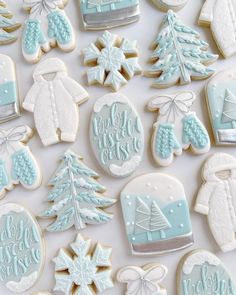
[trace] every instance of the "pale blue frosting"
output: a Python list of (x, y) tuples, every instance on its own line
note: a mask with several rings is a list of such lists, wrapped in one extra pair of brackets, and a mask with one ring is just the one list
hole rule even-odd
[(9, 82), (7, 82), (0, 85), (0, 106), (9, 104), (14, 103), (17, 101), (17, 93), (16, 86), (15, 82), (11, 81)]

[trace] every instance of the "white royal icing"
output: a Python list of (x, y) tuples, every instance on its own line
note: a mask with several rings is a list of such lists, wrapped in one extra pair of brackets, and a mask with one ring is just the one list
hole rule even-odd
[(187, 4), (188, 0), (152, 0), (154, 4), (156, 4), (158, 8), (159, 8), (164, 11), (168, 11), (168, 9), (174, 9), (172, 10), (177, 11), (184, 7)]

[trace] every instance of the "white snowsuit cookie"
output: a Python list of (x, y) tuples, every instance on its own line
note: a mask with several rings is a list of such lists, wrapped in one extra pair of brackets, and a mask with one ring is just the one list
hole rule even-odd
[(223, 252), (230, 251), (236, 249), (236, 172), (236, 159), (231, 155), (223, 153), (216, 153), (208, 159), (203, 167), (202, 174), (204, 183), (199, 190), (195, 206), (195, 211), (208, 216), (208, 220), (211, 231), (217, 243)]
[[(74, 80), (68, 76), (67, 70), (65, 65), (59, 58), (51, 58), (46, 60), (45, 60), (37, 66), (33, 74), (34, 82), (25, 99), (23, 104), (23, 108), (34, 113), (34, 116), (36, 128), (42, 141), (45, 146), (59, 142), (59, 140), (64, 141), (71, 142), (75, 141), (79, 122), (79, 114), (77, 104), (80, 104), (87, 100), (88, 94), (83, 87), (82, 87)], [(58, 130), (59, 129), (61, 133), (59, 139)]]

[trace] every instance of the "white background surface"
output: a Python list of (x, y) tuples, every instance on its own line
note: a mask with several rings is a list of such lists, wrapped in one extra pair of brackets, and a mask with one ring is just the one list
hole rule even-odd
[[(79, 7), (76, 0), (70, 0), (65, 10), (69, 15), (75, 29), (77, 39), (76, 43), (77, 47), (72, 53), (62, 53), (58, 49), (54, 49), (42, 58), (53, 57), (60, 57), (67, 65), (70, 76), (82, 84), (88, 91), (90, 95), (90, 100), (80, 106), (80, 127), (77, 141), (73, 144), (59, 144), (45, 148), (41, 143), (37, 134), (30, 140), (29, 144), (42, 169), (43, 177), (43, 182), (41, 187), (35, 191), (27, 191), (18, 186), (13, 191), (8, 193), (1, 203), (10, 202), (18, 202), (26, 206), (33, 214), (37, 214), (48, 205), (45, 201), (48, 192), (47, 183), (57, 166), (60, 155), (68, 148), (72, 148), (77, 153), (83, 156), (86, 164), (97, 171), (101, 175), (100, 182), (107, 187), (107, 196), (119, 199), (119, 194), (124, 185), (135, 176), (151, 172), (165, 172), (177, 177), (184, 185), (189, 204), (192, 209), (198, 187), (201, 183), (200, 168), (204, 160), (210, 155), (196, 156), (187, 151), (180, 157), (175, 159), (174, 163), (167, 168), (160, 168), (155, 165), (150, 152), (150, 138), (153, 124), (156, 118), (156, 114), (147, 112), (145, 107), (150, 97), (156, 94), (174, 92), (178, 90), (194, 90), (198, 96), (193, 108), (206, 125), (209, 132), (211, 132), (204, 94), (204, 88), (206, 81), (194, 82), (190, 85), (182, 87), (177, 87), (164, 90), (158, 90), (150, 87), (153, 80), (145, 77), (137, 76), (130, 81), (128, 85), (122, 88), (121, 92), (127, 95), (134, 104), (140, 115), (145, 129), (145, 150), (142, 165), (130, 178), (120, 180), (114, 179), (105, 174), (98, 165), (92, 153), (88, 137), (89, 119), (93, 104), (97, 98), (109, 92), (109, 89), (94, 86), (90, 88), (86, 86), (85, 68), (82, 63), (81, 50), (103, 32), (85, 32), (80, 21)], [(212, 237), (207, 224), (206, 218), (191, 211), (195, 243), (193, 247), (182, 251), (160, 257), (135, 257), (131, 255), (125, 232), (119, 200), (116, 205), (107, 210), (114, 213), (114, 219), (105, 225), (95, 226), (90, 226), (81, 232), (86, 237), (91, 237), (94, 242), (99, 241), (103, 244), (113, 246), (113, 252), (112, 260), (114, 277), (119, 267), (126, 265), (141, 265), (152, 262), (164, 263), (169, 268), (169, 274), (163, 283), (167, 289), (169, 295), (177, 294), (175, 279), (176, 270), (180, 258), (189, 251), (196, 248), (205, 248), (217, 254), (231, 271), (236, 282), (235, 262), (236, 258), (236, 251), (226, 254), (220, 253)], [(137, 39), (140, 53), (140, 63), (145, 70), (148, 66), (147, 61), (151, 53), (149, 46), (157, 35), (159, 26), (164, 14), (154, 7), (150, 0), (141, 0), (141, 20), (137, 23), (124, 27), (113, 29), (111, 31), (132, 40)], [(46, 252), (45, 266), (42, 274), (35, 286), (30, 291), (23, 293), (28, 295), (41, 290), (52, 290), (54, 285), (54, 265), (51, 261), (60, 247), (66, 247), (75, 239), (76, 231), (72, 229), (66, 232), (57, 234), (45, 232)], [(15, 43), (0, 47), (0, 52), (10, 55), (16, 63), (20, 96), (22, 101), (32, 83), (32, 73), (35, 67), (26, 63), (22, 57), (20, 39)], [(184, 22), (200, 32), (202, 39), (208, 41), (210, 45), (210, 50), (214, 53), (219, 53), (208, 29), (199, 27), (196, 23), (204, 0), (189, 0), (189, 3), (178, 13)], [(1, 128), (9, 128), (24, 123), (34, 128), (32, 114), (24, 111), (21, 118), (2, 125)], [(14, 13), (17, 19), (23, 23), (27, 16), (22, 10), (22, 1), (7, 0), (9, 7)], [(236, 56), (228, 60), (219, 59), (213, 66), (219, 71), (234, 65), (236, 61)], [(120, 295), (125, 293), (125, 286), (115, 282), (115, 287), (103, 293), (107, 295)], [(236, 148), (225, 148), (213, 147), (210, 153), (223, 151), (228, 152), (236, 156)], [(13, 294), (0, 285), (0, 295), (8, 295)], [(40, 220), (40, 224), (44, 229), (48, 222)], [(21, 35), (21, 29), (14, 34)]]

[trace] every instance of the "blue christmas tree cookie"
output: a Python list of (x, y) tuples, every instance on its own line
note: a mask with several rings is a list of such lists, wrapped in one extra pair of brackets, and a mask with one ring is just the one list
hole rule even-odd
[(139, 20), (140, 13), (139, 8), (139, 0), (79, 0), (80, 4), (80, 8), (82, 16), (85, 29), (90, 30), (97, 30), (114, 27), (131, 23)]
[(191, 246), (193, 242), (193, 237), (188, 204), (186, 198), (183, 186), (178, 180), (165, 174), (155, 173), (142, 175), (129, 182), (121, 192), (121, 203), (123, 212), (123, 216), (129, 243), (130, 243), (133, 254), (145, 255), (160, 254), (171, 252)]
[(167, 166), (171, 164), (174, 158), (174, 154), (178, 156), (182, 154), (182, 149), (186, 150), (190, 147), (195, 154), (200, 154), (207, 153), (210, 149), (210, 141), (208, 133), (206, 129), (194, 112), (191, 111), (191, 107), (197, 95), (190, 91), (182, 91), (175, 94), (171, 94), (156, 96), (151, 99), (148, 104), (148, 109), (153, 112), (158, 110), (158, 117), (153, 127), (152, 146), (152, 153), (155, 160), (160, 166)]
[(196, 250), (187, 254), (181, 261), (178, 268), (177, 275), (177, 295), (184, 295), (207, 294), (211, 295), (215, 294), (236, 295), (236, 286), (233, 281), (232, 277), (226, 269), (218, 257), (211, 253), (205, 250)]
[(29, 289), (35, 284), (41, 273), (44, 262), (44, 242), (42, 238), (42, 234), (39, 226), (37, 222), (25, 208), (20, 205), (13, 203), (7, 203), (0, 206), (0, 227), (1, 237), (0, 242), (1, 256), (0, 279), (0, 283), (2, 284), (11, 291), (15, 293), (25, 293), (25, 291)]

